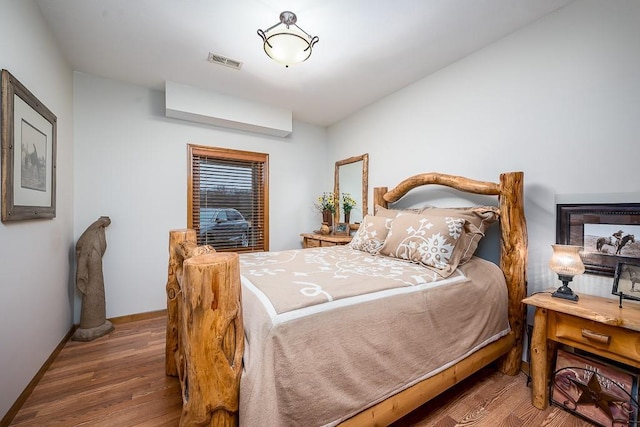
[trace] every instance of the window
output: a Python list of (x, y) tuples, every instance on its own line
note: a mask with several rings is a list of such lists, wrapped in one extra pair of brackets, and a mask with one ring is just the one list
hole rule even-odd
[(192, 145), (188, 146), (189, 163), (188, 184), (188, 227), (196, 230), (198, 245), (211, 244), (217, 251), (267, 251), (269, 239), (268, 228), (268, 154)]

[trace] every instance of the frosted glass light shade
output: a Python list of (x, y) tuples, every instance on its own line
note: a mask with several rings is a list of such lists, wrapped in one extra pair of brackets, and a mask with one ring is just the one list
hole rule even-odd
[(319, 37), (310, 35), (296, 25), (297, 17), (293, 12), (285, 11), (280, 14), (280, 22), (265, 30), (258, 30), (258, 34), (263, 40), (263, 47), (266, 54), (275, 61), (286, 66), (297, 64), (305, 61), (311, 56), (313, 45), (319, 41)]
[(552, 245), (553, 250), (553, 254), (549, 262), (549, 268), (560, 276), (568, 276), (572, 277), (584, 273), (585, 267), (580, 257), (579, 252), (582, 248), (580, 246), (568, 245)]
[(264, 47), (265, 53), (275, 61), (284, 65), (291, 65), (303, 62), (309, 58), (312, 52), (309, 42), (303, 35), (297, 34), (293, 31), (284, 29), (285, 30), (270, 35), (264, 43)]

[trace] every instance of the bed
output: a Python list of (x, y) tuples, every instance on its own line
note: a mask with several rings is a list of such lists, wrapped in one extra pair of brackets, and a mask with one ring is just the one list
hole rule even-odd
[[(430, 172), (408, 178), (393, 188), (374, 188), (375, 215), (366, 216), (350, 245), (253, 254), (217, 253), (209, 247), (196, 247), (194, 230), (174, 230), (170, 232), (167, 306), (166, 374), (180, 377), (183, 396), (182, 425), (388, 425), (495, 360), (503, 373), (514, 375), (520, 370), (525, 309), (520, 301), (526, 296), (527, 237), (523, 203), (523, 172), (502, 173), (496, 183)], [(474, 194), (497, 196), (497, 207), (392, 209), (408, 192), (423, 185), (439, 185)], [(486, 226), (495, 221), (500, 225), (500, 267), (473, 255)], [(428, 240), (423, 252), (415, 249)]]

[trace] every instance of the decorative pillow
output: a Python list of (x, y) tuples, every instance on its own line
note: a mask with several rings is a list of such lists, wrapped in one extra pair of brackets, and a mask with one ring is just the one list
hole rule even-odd
[(393, 220), (391, 228), (383, 245), (380, 249), (380, 254), (421, 264), (431, 268), (443, 277), (448, 277), (457, 268), (462, 252), (456, 249), (456, 245), (465, 232), (464, 229), (465, 219), (456, 217), (434, 216), (401, 212)]
[(377, 205), (375, 207), (375, 215), (385, 217), (394, 218), (399, 212), (411, 212), (443, 217), (451, 216), (466, 219), (465, 228), (466, 233), (459, 244), (461, 248), (462, 254), (460, 265), (469, 261), (475, 252), (481, 239), (490, 225), (496, 222), (499, 218), (499, 209), (491, 206), (458, 207), (454, 208), (440, 208), (428, 205), (421, 208), (415, 208), (404, 210), (390, 209)]
[(474, 206), (476, 207), (444, 208), (428, 207), (423, 209), (422, 215), (446, 217), (452, 216), (465, 219), (465, 234), (462, 238), (459, 244), (462, 255), (460, 261), (460, 265), (469, 261), (474, 254), (482, 237), (484, 237), (488, 227), (499, 219), (499, 208), (488, 206)]
[(378, 217), (366, 215), (361, 224), (358, 230), (353, 237), (349, 245), (353, 249), (359, 250), (373, 254), (376, 254), (384, 242), (390, 228), (393, 218)]
[(409, 213), (413, 213), (417, 214), (421, 213), (426, 209), (431, 207), (412, 208), (402, 209), (393, 209), (385, 208), (379, 205), (375, 205), (374, 212), (375, 216), (379, 216), (389, 218), (394, 218), (397, 214), (402, 212)]

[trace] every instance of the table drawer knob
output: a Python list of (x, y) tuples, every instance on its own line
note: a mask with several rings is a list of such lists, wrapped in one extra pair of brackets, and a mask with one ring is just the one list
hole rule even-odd
[(586, 329), (582, 329), (582, 336), (587, 339), (589, 340), (598, 342), (604, 344), (609, 344), (611, 339), (611, 337), (607, 335), (596, 332)]

